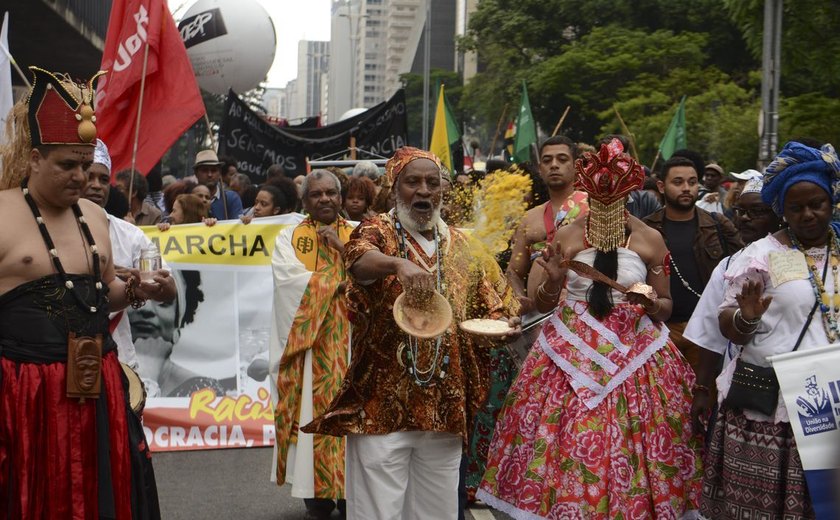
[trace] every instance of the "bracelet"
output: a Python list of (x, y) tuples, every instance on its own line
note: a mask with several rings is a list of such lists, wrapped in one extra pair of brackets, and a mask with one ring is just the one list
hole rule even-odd
[(695, 393), (700, 392), (704, 392), (708, 394), (710, 393), (710, 391), (708, 387), (704, 385), (700, 384), (694, 384), (692, 388), (692, 392)]
[(759, 324), (761, 320), (760, 316), (756, 318), (749, 320), (744, 318), (741, 312), (740, 308), (736, 309), (736, 314), (741, 321), (749, 326), (753, 326)]
[(125, 285), (125, 295), (127, 300), (130, 304), (133, 309), (138, 309), (144, 306), (146, 302), (146, 300), (137, 297), (134, 290), (136, 282), (136, 279), (132, 276), (126, 280)]
[[(740, 308), (735, 311), (733, 315), (732, 324), (736, 332), (743, 335), (750, 335), (755, 333), (757, 329), (760, 322), (760, 318), (752, 320), (747, 320), (742, 317)], [(739, 320), (746, 324), (749, 330), (744, 330), (738, 327), (738, 322)]]
[(645, 307), (643, 305), (643, 309), (647, 314), (651, 315), (655, 315), (661, 310), (662, 306), (661, 302), (659, 298), (656, 298), (654, 301), (653, 309), (649, 310)]
[[(555, 292), (551, 293), (545, 289), (545, 281), (538, 286), (537, 291), (537, 298), (541, 300), (546, 303), (555, 303), (562, 289), (558, 288)], [(544, 295), (547, 298), (543, 298)]]
[(558, 288), (555, 292), (549, 292), (545, 289), (545, 285), (546, 281), (542, 282), (538, 288), (541, 291), (546, 295), (551, 297), (555, 297), (559, 295), (562, 290), (562, 288)]

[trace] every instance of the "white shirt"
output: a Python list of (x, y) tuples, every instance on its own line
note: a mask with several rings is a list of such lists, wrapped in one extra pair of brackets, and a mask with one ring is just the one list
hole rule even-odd
[[(757, 330), (749, 344), (745, 345), (740, 355), (746, 362), (762, 366), (770, 366), (767, 357), (792, 351), (802, 331), (815, 300), (815, 296), (806, 270), (797, 278), (783, 283), (776, 287), (772, 285), (770, 274), (771, 267), (769, 260), (770, 253), (791, 251), (789, 247), (782, 244), (771, 234), (746, 247), (738, 258), (732, 261), (725, 274), (726, 286), (724, 298), (719, 310), (737, 307), (736, 294), (740, 294), (743, 285), (749, 280), (761, 280), (764, 285), (764, 296), (773, 296), (769, 307), (762, 316)], [(798, 350), (806, 350), (830, 344), (823, 326), (821, 313), (817, 311), (805, 332)], [(778, 405), (773, 418), (745, 409), (745, 416), (751, 420), (777, 422), (789, 422), (788, 413), (780, 392)], [(724, 399), (730, 387), (735, 364), (733, 359), (724, 368), (717, 381), (720, 402)], [(828, 288), (834, 287), (832, 270), (827, 268), (824, 286)], [(815, 264), (822, 275), (825, 260), (821, 259)], [(818, 252), (825, 252), (823, 247)]]
[[(151, 240), (137, 226), (108, 214), (109, 228), (113, 260), (115, 266), (138, 268), (141, 252), (151, 244)], [(118, 346), (118, 359), (136, 370), (138, 366), (136, 354), (131, 333), (130, 326), (126, 311), (123, 311), (119, 321), (111, 335)], [(109, 316), (112, 318), (120, 313), (113, 313)]]
[(724, 355), (724, 362), (728, 361), (729, 357), (727, 350), (730, 341), (721, 334), (718, 320), (719, 308), (724, 299), (725, 283), (724, 274), (727, 268), (738, 256), (741, 252), (736, 252), (735, 254), (720, 261), (714, 270), (686, 326), (683, 336), (702, 348)]

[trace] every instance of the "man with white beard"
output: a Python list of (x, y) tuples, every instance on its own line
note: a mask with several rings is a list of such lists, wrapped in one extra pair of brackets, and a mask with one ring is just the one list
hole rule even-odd
[[(340, 436), (347, 435), (346, 452), (347, 519), (396, 518), (412, 519), (457, 518), (457, 493), (460, 460), (473, 417), (487, 396), (489, 342), (459, 331), (458, 322), (474, 318), (501, 318), (518, 315), (518, 305), (496, 263), (476, 261), (465, 236), (441, 221), (442, 178), (440, 160), (429, 152), (404, 146), (387, 162), (386, 173), (396, 193), (396, 209), (365, 221), (354, 231), (345, 247), (345, 264), (349, 273), (348, 304), (353, 330), (353, 356), (342, 387), (326, 412), (302, 429), (307, 432)], [(393, 316), (394, 301), (405, 290), (438, 290), (450, 303), (454, 317), (450, 326), (439, 338), (417, 339), (398, 329)], [(509, 321), (517, 330), (517, 318)]]

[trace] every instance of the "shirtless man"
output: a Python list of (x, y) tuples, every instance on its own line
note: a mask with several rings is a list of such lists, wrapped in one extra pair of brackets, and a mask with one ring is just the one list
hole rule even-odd
[[(6, 224), (0, 228), (0, 379), (0, 415), (6, 418), (0, 426), (0, 459), (15, 463), (0, 465), (0, 508), (11, 518), (34, 516), (49, 518), (71, 517), (160, 518), (150, 458), (138, 417), (128, 411), (122, 371), (117, 359), (116, 346), (108, 333), (108, 310), (121, 310), (131, 303), (140, 305), (148, 294), (136, 271), (128, 284), (115, 277), (107, 219), (100, 206), (81, 198), (88, 179), (87, 171), (92, 163), (96, 134), (92, 82), (80, 86), (35, 67), (32, 93), (12, 111), (17, 131), (4, 151), (2, 185), (10, 189), (0, 192), (0, 218)], [(40, 484), (32, 482), (29, 475), (51, 475)], [(83, 395), (72, 393), (73, 384)]]
[(574, 162), (577, 156), (577, 145), (570, 139), (564, 136), (554, 136), (545, 140), (540, 147), (540, 159), (539, 168), (540, 176), (549, 189), (550, 200), (528, 211), (516, 231), (512, 240), (512, 255), (506, 273), (508, 279), (515, 294), (522, 304), (522, 313), (525, 314), (535, 309), (533, 296), (537, 287), (543, 278), (543, 268), (532, 262), (532, 255), (544, 248), (545, 244), (551, 242), (557, 229), (566, 225), (588, 211), (587, 196), (585, 192), (574, 190)]

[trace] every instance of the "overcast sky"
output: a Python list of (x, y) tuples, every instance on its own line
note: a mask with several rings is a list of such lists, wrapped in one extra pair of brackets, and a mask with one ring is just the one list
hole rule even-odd
[[(299, 40), (330, 40), (330, 0), (255, 0), (264, 7), (273, 20), (277, 38), (277, 46), (274, 63), (268, 74), (268, 86), (284, 87), (288, 81), (295, 78), (297, 74), (297, 48)], [(177, 22), (196, 0), (168, 0), (169, 6)], [(229, 0), (234, 5), (240, 4), (235, 0)]]

